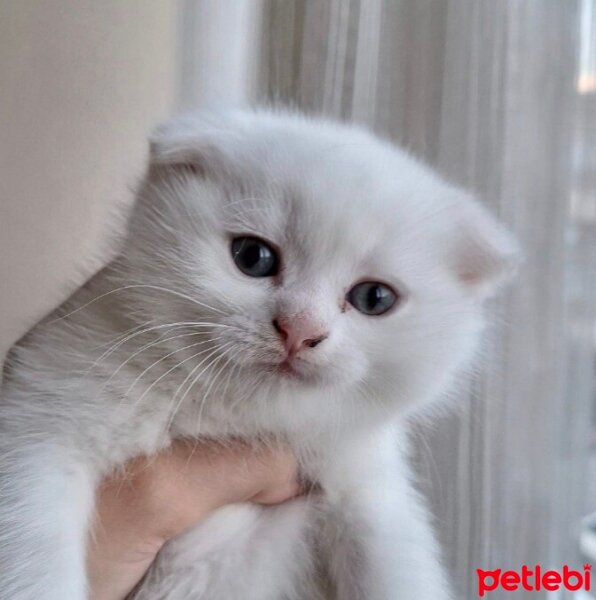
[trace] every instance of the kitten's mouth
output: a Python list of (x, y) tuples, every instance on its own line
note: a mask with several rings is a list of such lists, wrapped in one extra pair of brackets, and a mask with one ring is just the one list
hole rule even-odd
[(305, 365), (300, 364), (300, 362), (287, 357), (282, 360), (271, 363), (268, 365), (268, 369), (272, 375), (282, 379), (288, 380), (301, 381), (305, 382), (311, 379), (312, 375), (309, 370)]
[(296, 370), (295, 364), (286, 358), (280, 362), (275, 365), (275, 371), (281, 375), (285, 377), (298, 378), (302, 377), (302, 373), (297, 369)]
[(290, 357), (280, 358), (281, 359), (261, 363), (260, 365), (269, 375), (282, 380), (288, 380), (307, 383), (312, 382), (317, 379), (316, 375), (308, 365), (299, 360), (293, 359)]

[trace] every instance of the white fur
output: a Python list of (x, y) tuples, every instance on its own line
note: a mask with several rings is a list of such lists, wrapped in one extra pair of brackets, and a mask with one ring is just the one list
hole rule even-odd
[[(333, 597), (343, 600), (420, 600), (452, 597), (423, 503), (413, 490), (400, 423), (407, 411), (429, 402), (448, 387), (471, 358), (482, 323), (482, 303), (513, 263), (514, 247), (507, 233), (462, 190), (452, 187), (398, 149), (362, 129), (264, 110), (180, 117), (157, 130), (152, 140), (150, 169), (140, 189), (121, 255), (12, 349), (8, 364), (0, 409), (0, 600), (81, 600), (85, 597), (84, 540), (93, 512), (93, 493), (99, 479), (135, 455), (154, 453), (179, 437), (278, 437), (292, 443), (306, 475), (319, 483), (323, 492), (273, 508), (237, 504), (214, 512), (204, 523), (167, 545), (134, 597), (138, 599), (285, 600)], [(324, 326), (330, 337), (300, 357), (301, 380), (269, 372), (263, 364), (280, 359), (279, 339), (270, 322), (280, 312), (290, 317), (307, 311)], [(233, 234), (256, 234), (280, 247), (284, 264), (280, 278), (256, 279), (243, 275), (232, 262), (229, 246)], [(381, 280), (395, 287), (404, 299), (395, 311), (380, 317), (365, 316), (345, 303), (345, 293), (361, 279)]]

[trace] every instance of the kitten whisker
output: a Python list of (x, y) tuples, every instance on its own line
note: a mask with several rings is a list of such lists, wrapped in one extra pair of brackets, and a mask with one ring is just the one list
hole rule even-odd
[(107, 386), (124, 366), (141, 353), (151, 348), (163, 343), (174, 340), (187, 337), (203, 335), (209, 335), (210, 332), (206, 331), (199, 331), (197, 332), (186, 333), (164, 338), (160, 336), (158, 339), (146, 344), (128, 356), (112, 373), (102, 386), (101, 391)]
[(232, 328), (232, 326), (206, 322), (201, 322), (189, 321), (187, 322), (178, 322), (158, 325), (143, 329), (127, 336), (126, 336), (107, 350), (95, 360), (93, 364), (87, 369), (86, 373), (88, 373), (94, 369), (101, 362), (125, 343), (136, 337), (159, 329), (170, 328), (201, 326), (210, 326), (224, 328)]
[[(230, 348), (226, 349), (222, 354), (225, 355), (229, 355), (226, 361), (222, 367), (214, 376), (213, 380), (207, 389), (205, 393), (204, 398), (205, 400), (207, 398), (216, 380), (219, 375), (238, 355), (238, 350), (232, 347), (229, 353)], [(220, 381), (220, 386), (222, 382), (224, 381)]]
[[(200, 429), (201, 419), (203, 408), (206, 403), (212, 388), (221, 373), (231, 361), (235, 355), (233, 353), (232, 357), (228, 357), (220, 369), (213, 375), (212, 379), (201, 400), (197, 420), (197, 431), (201, 430)], [(215, 362), (210, 365), (210, 367), (215, 365), (227, 354), (227, 350), (222, 353), (222, 355)]]
[(111, 338), (107, 341), (99, 344), (90, 348), (93, 350), (99, 350), (106, 347), (109, 347), (116, 343), (128, 335), (133, 333), (138, 330), (156, 323), (156, 319), (149, 319), (143, 322), (128, 329)]
[[(175, 404), (170, 417), (166, 425), (166, 432), (169, 430), (178, 411), (186, 395), (186, 393), (176, 402), (178, 395), (181, 391), (186, 383), (195, 371), (218, 350), (222, 347), (217, 348), (197, 365), (193, 368), (176, 390), (169, 405)], [(223, 345), (225, 346), (232, 345), (231, 341), (229, 344)]]
[[(191, 379), (196, 372), (201, 366), (211, 355), (211, 353), (206, 359), (201, 361), (191, 369), (176, 390), (172, 398), (172, 402), (175, 402), (178, 396), (182, 391), (187, 382)], [(216, 346), (213, 353), (218, 349)], [(233, 342), (229, 342), (226, 346)]]
[(234, 411), (237, 406), (251, 397), (254, 392), (261, 384), (265, 380), (266, 376), (263, 372), (253, 381), (253, 385), (245, 392), (244, 396), (239, 396), (237, 400), (230, 405), (230, 411)]
[(46, 323), (46, 326), (48, 326), (70, 317), (98, 301), (115, 293), (121, 292), (126, 290), (142, 288), (165, 292), (182, 298), (201, 307), (223, 315), (227, 314), (225, 312), (201, 302), (187, 295), (165, 287), (148, 284), (130, 284), (113, 289), (98, 296), (66, 314), (51, 320)]
[[(188, 380), (210, 357), (219, 352), (225, 348), (233, 345), (233, 342), (229, 342), (219, 347), (216, 347), (210, 354), (191, 370), (191, 371), (187, 376), (184, 381), (176, 392), (177, 393)], [(201, 371), (192, 381), (187, 387), (179, 401), (178, 406), (182, 405), (184, 400), (203, 374), (213, 365), (213, 361), (204, 368)]]
[[(211, 350), (208, 347), (207, 349), (192, 355), (177, 363), (172, 367), (167, 370), (150, 385), (133, 404), (133, 408), (140, 403), (153, 387), (170, 373), (192, 359)], [(136, 384), (149, 370), (170, 356), (187, 349), (205, 344), (214, 341), (212, 340), (204, 340), (204, 341), (189, 345), (167, 354), (163, 357), (153, 363), (142, 372), (133, 382), (123, 397), (124, 400)]]
[[(236, 362), (233, 367), (230, 371), (226, 380), (226, 383), (223, 389), (222, 394), (222, 398), (226, 399), (226, 395), (232, 379), (236, 372), (241, 371), (241, 364), (238, 362)], [(236, 349), (234, 356), (235, 359), (241, 353), (241, 349)]]

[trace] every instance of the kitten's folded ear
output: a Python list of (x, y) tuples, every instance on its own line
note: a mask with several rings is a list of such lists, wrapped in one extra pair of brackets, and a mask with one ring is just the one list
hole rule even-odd
[(520, 248), (512, 234), (487, 211), (473, 199), (465, 198), (464, 202), (458, 202), (452, 213), (450, 242), (448, 242), (447, 259), (459, 282), (470, 292), (481, 297), (490, 296), (502, 284), (514, 274), (520, 259)]
[(153, 132), (149, 139), (150, 147), (149, 159), (150, 169), (172, 168), (192, 172), (202, 176), (215, 173), (227, 163), (226, 156), (226, 147), (229, 143), (229, 137), (234, 134), (228, 129), (222, 128), (221, 120), (211, 119), (195, 115), (177, 117), (158, 126)]

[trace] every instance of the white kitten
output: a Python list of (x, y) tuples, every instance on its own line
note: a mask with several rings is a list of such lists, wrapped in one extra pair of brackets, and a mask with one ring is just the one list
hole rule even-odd
[(423, 503), (412, 489), (400, 424), (406, 411), (437, 396), (471, 358), (482, 323), (482, 301), (510, 269), (516, 252), (509, 235), (464, 192), (450, 186), (399, 150), (359, 128), (272, 112), (232, 112), (179, 118), (158, 129), (152, 141), (150, 168), (142, 185), (120, 256), (12, 349), (0, 409), (0, 600), (80, 600), (85, 598), (84, 548), (97, 481), (135, 455), (155, 452), (177, 437), (276, 436), (292, 443), (306, 475), (320, 484), (322, 494), (271, 508), (245, 504), (226, 507), (165, 547), (135, 596), (140, 599), (281, 600), (333, 597), (343, 600), (421, 600), (451, 597)]

